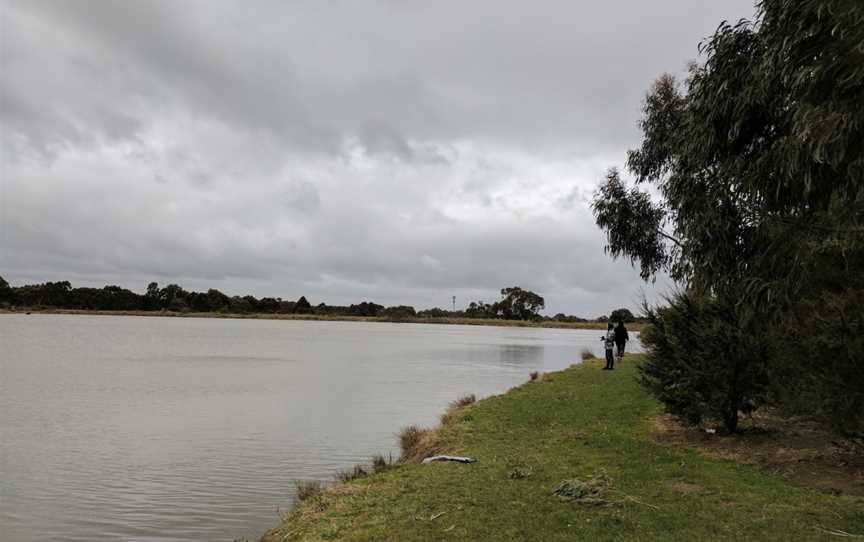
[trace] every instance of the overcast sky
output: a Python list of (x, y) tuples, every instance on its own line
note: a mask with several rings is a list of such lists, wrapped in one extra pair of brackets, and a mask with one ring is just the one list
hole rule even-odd
[(2, 1), (0, 274), (13, 284), (69, 279), (75, 285), (117, 284), (142, 292), (149, 281), (243, 294), (339, 304), (371, 300), (387, 305), (448, 306), (454, 294), (460, 307), (472, 300), (496, 301), (500, 287), (520, 285), (546, 297), (547, 312), (597, 316), (620, 306), (635, 307), (645, 285), (629, 264), (603, 255), (603, 235), (594, 225), (587, 202), (607, 167), (623, 165), (627, 149), (637, 146), (641, 102), (649, 85), (661, 72), (683, 73), (698, 45), (722, 20), (753, 16), (751, 0), (477, 1), (103, 1)]

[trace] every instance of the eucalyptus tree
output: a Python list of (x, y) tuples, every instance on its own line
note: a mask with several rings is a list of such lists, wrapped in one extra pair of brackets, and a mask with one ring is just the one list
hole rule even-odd
[[(731, 327), (771, 339), (771, 374), (776, 398), (786, 405), (825, 417), (841, 430), (864, 431), (864, 308), (864, 16), (864, 3), (857, 0), (763, 0), (754, 19), (722, 24), (700, 47), (705, 62), (692, 65), (683, 83), (666, 74), (656, 81), (647, 96), (640, 125), (643, 135), (641, 146), (627, 154), (627, 170), (636, 180), (631, 188), (612, 169), (592, 202), (596, 221), (607, 234), (607, 249), (614, 257), (626, 257), (639, 266), (645, 280), (666, 271), (692, 295), (735, 309), (723, 312)], [(741, 351), (741, 366), (765, 361)]]

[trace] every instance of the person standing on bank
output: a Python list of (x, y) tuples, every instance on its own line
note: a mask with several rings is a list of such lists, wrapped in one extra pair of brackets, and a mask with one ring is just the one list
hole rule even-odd
[(615, 329), (615, 335), (614, 339), (617, 347), (617, 355), (619, 359), (623, 358), (625, 349), (626, 342), (629, 340), (629, 335), (627, 330), (624, 325), (623, 321), (619, 321), (617, 326)]
[(614, 358), (615, 336), (615, 331), (612, 323), (609, 321), (606, 335), (600, 340), (603, 340), (605, 344), (606, 365), (603, 370), (614, 370)]

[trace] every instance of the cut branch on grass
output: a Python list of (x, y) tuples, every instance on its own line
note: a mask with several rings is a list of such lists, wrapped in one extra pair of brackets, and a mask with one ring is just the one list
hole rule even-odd
[(864, 535), (855, 534), (846, 532), (838, 529), (825, 528), (821, 526), (816, 526), (816, 529), (824, 533), (835, 536), (847, 538), (864, 538)]
[(626, 500), (645, 506), (658, 510), (660, 510), (660, 507), (643, 501), (631, 495), (625, 493), (617, 490), (613, 492), (620, 494)]

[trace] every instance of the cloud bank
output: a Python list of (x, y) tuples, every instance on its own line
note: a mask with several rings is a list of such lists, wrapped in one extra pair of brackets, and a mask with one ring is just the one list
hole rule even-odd
[(680, 73), (697, 52), (697, 44), (723, 20), (752, 16), (751, 1), (581, 2), (320, 2), (51, 2), (2, 1), (0, 137), (3, 146), (0, 213), (0, 274), (13, 283), (68, 279), (79, 285), (119, 284), (140, 291), (151, 280), (197, 288), (342, 304), (368, 299), (385, 304), (448, 307), (453, 294), (461, 307), (473, 300), (495, 301), (499, 288), (518, 284), (547, 297), (547, 311), (596, 316), (619, 306), (634, 307), (645, 285), (627, 262), (610, 260), (602, 251), (603, 235), (594, 225), (587, 202), (606, 168), (622, 163), (627, 149), (639, 144), (637, 122), (645, 89), (663, 71)]

